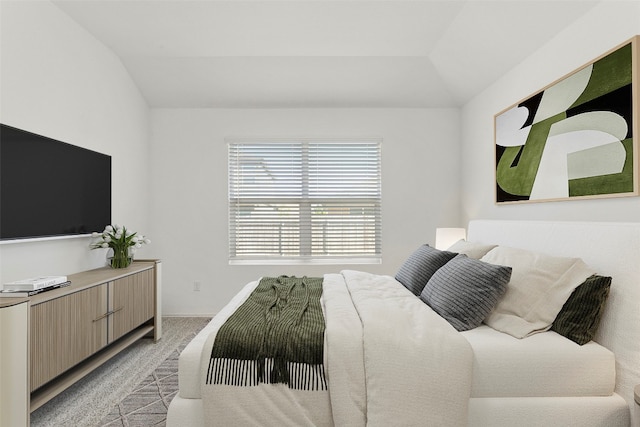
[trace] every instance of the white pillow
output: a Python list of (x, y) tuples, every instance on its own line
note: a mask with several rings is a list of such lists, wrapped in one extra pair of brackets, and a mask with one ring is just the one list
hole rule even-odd
[(517, 338), (523, 338), (530, 335), (548, 330), (574, 289), (595, 272), (579, 258), (571, 258), (557, 257), (520, 249), (498, 246), (487, 253), (481, 260), (490, 263), (512, 267), (512, 275), (504, 296), (485, 320), (486, 324), (497, 330), (507, 333)]
[(481, 258), (492, 249), (498, 245), (490, 245), (471, 242), (461, 239), (448, 248), (447, 251), (452, 252), (465, 254), (470, 258), (475, 259), (479, 259)]

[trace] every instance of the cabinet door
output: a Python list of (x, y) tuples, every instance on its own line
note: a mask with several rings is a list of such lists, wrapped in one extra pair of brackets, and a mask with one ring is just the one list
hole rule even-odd
[(111, 282), (113, 299), (112, 303), (113, 335), (111, 339), (116, 340), (144, 323), (154, 317), (155, 287), (155, 278), (153, 269), (149, 269)]
[(107, 284), (90, 288), (38, 304), (31, 307), (31, 357), (30, 364), (31, 392), (93, 354), (107, 344)]

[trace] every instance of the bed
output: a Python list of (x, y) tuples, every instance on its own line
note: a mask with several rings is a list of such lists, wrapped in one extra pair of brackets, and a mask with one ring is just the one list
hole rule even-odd
[[(325, 275), (321, 303), (326, 323), (322, 372), (301, 370), (305, 386), (287, 386), (274, 380), (246, 386), (223, 381), (210, 383), (214, 344), (222, 325), (242, 306), (260, 285), (260, 281), (249, 283), (188, 345), (179, 358), (179, 392), (170, 404), (166, 423), (169, 427), (230, 425), (353, 426), (361, 425), (524, 426), (637, 426), (640, 420), (633, 389), (640, 379), (640, 223), (555, 222), (475, 220), (468, 223), (468, 248), (485, 247), (481, 257), (455, 255), (434, 271), (428, 283), (447, 279), (443, 272), (456, 263), (491, 266), (492, 274), (505, 275), (506, 261), (532, 253), (552, 259), (579, 259), (562, 270), (563, 282), (582, 281), (594, 273), (612, 277), (593, 340), (580, 344), (562, 335), (561, 328), (549, 330), (527, 314), (514, 321), (500, 304), (518, 300), (517, 285), (524, 270), (514, 261), (516, 267), (508, 267), (507, 284), (487, 299), (498, 299), (486, 317), (479, 308), (486, 304), (471, 304), (478, 313), (463, 318), (467, 325), (456, 325), (456, 314), (439, 309), (439, 298), (448, 298), (431, 285), (419, 292), (397, 278), (404, 267), (394, 277), (349, 270)], [(550, 307), (560, 304), (564, 313), (566, 298), (555, 301), (555, 294), (574, 295), (575, 283), (560, 292), (556, 280), (553, 297), (539, 307), (541, 317), (556, 316)], [(476, 326), (478, 316), (483, 316), (483, 323)], [(456, 289), (456, 298), (466, 293)], [(296, 368), (289, 364), (293, 379)]]

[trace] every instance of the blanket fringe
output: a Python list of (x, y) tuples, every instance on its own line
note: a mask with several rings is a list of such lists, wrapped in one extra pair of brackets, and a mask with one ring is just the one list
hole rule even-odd
[(286, 362), (288, 377), (284, 379), (276, 373), (276, 364), (272, 358), (256, 360), (248, 360), (221, 358), (211, 358), (208, 366), (206, 384), (221, 384), (235, 386), (256, 386), (261, 383), (270, 384), (283, 383), (292, 389), (316, 391), (321, 390), (327, 390), (327, 384), (323, 364), (310, 364), (291, 362)]

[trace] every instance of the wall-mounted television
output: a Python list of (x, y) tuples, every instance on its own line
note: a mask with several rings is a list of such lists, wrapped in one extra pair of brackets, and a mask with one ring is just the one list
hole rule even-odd
[(9, 126), (0, 123), (0, 241), (82, 235), (101, 230), (111, 222), (111, 156)]

